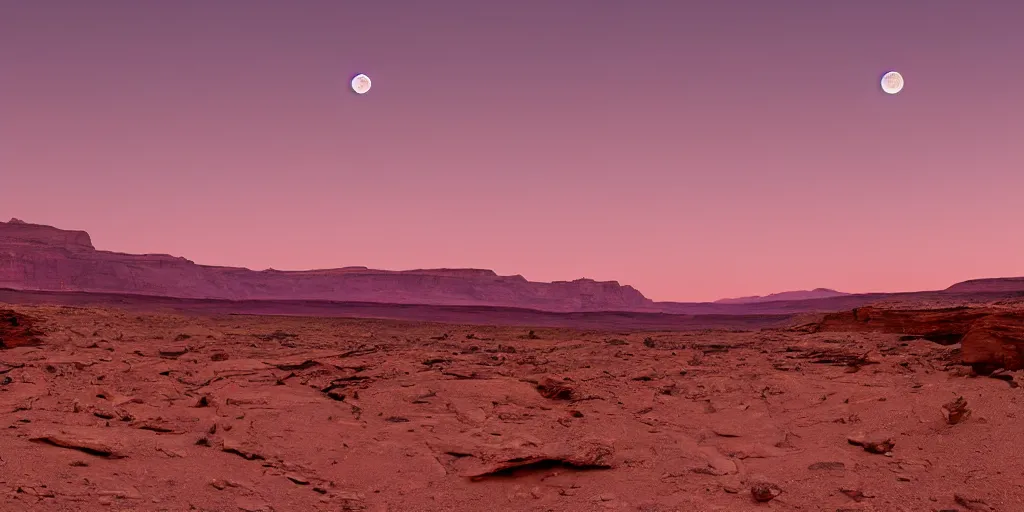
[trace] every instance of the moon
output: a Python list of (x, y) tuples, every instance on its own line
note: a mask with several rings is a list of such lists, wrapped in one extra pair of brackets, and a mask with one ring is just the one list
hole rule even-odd
[(359, 74), (352, 78), (351, 83), (351, 87), (354, 92), (361, 95), (367, 93), (370, 89), (372, 85), (371, 79), (367, 75), (363, 74)]
[(893, 71), (889, 71), (881, 78), (881, 87), (884, 92), (893, 95), (898, 93), (904, 88), (904, 78), (899, 72)]

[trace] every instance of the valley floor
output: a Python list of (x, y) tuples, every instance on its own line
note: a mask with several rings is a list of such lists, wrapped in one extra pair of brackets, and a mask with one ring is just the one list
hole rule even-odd
[[(0, 509), (7, 511), (463, 511), (747, 511), (764, 510), (913, 512), (956, 510), (1024, 511), (1024, 465), (1015, 448), (1024, 445), (1024, 391), (1008, 378), (971, 377), (957, 362), (957, 345), (943, 346), (922, 340), (902, 341), (896, 334), (707, 331), (648, 333), (468, 326), (374, 320), (227, 315), (155, 314), (104, 307), (8, 306), (41, 331), (41, 345), (0, 348)], [(942, 406), (962, 396), (972, 414), (951, 425)], [(877, 441), (883, 445), (876, 454), (850, 441)]]

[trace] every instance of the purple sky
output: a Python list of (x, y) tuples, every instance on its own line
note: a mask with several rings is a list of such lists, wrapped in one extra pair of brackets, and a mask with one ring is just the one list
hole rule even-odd
[[(363, 265), (376, 268), (481, 267), (543, 281), (585, 277), (629, 283), (656, 300), (703, 300), (825, 286), (851, 292), (936, 289), (967, 278), (1024, 275), (1024, 39), (1022, 2), (942, 0), (924, 2), (585, 0), (453, 1), (34, 0), (0, 2), (0, 216), (89, 231), (98, 247), (115, 251), (172, 253), (206, 264), (297, 269)], [(880, 92), (878, 80), (889, 68), (903, 72), (907, 85), (896, 97)], [(349, 77), (362, 71), (374, 79), (372, 92), (359, 97), (346, 89)]]

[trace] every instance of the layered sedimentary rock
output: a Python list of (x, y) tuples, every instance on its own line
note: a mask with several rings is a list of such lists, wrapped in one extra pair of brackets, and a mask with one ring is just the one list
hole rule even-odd
[(841, 332), (886, 332), (918, 337), (945, 344), (961, 343), (961, 361), (972, 366), (981, 373), (987, 373), (997, 369), (1018, 370), (1024, 369), (1024, 311), (993, 308), (952, 308), (937, 310), (896, 310), (865, 307), (846, 312), (828, 314), (819, 322), (808, 326), (811, 330)]
[(1024, 370), (1024, 311), (991, 315), (972, 324), (962, 339), (962, 359), (965, 364), (970, 364), (983, 373), (1002, 368), (1009, 370)]
[(357, 301), (406, 304), (501, 306), (556, 311), (631, 311), (649, 309), (653, 303), (632, 287), (586, 279), (547, 283), (530, 282), (521, 276), (500, 276), (490, 270), (454, 269), (387, 271), (359, 267), (306, 271), (257, 271), (241, 268), (202, 266), (184, 258), (158, 254), (136, 255), (95, 250), (88, 233), (14, 221), (0, 224), (0, 287), (25, 290), (74, 291), (135, 294), (185, 298), (242, 300), (310, 300)]
[(827, 314), (813, 328), (819, 331), (846, 332), (883, 332), (917, 336), (940, 343), (949, 344), (957, 343), (976, 321), (991, 315), (993, 311), (988, 309), (958, 308), (909, 310), (861, 307), (848, 311)]

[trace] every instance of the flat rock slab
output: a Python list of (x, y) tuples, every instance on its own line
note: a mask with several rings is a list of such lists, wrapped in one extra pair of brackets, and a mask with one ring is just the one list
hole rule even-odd
[(124, 458), (125, 456), (110, 435), (101, 435), (70, 431), (52, 431), (40, 433), (29, 438), (33, 442), (48, 444), (58, 447), (77, 450), (94, 456), (110, 458)]

